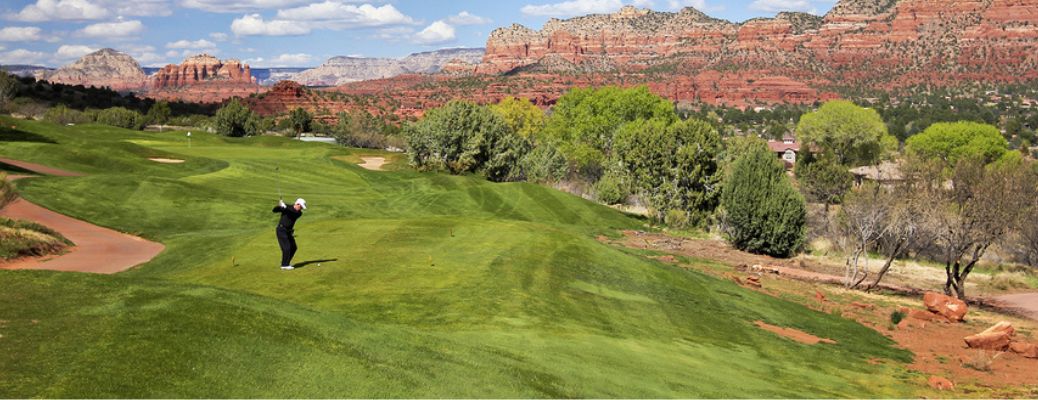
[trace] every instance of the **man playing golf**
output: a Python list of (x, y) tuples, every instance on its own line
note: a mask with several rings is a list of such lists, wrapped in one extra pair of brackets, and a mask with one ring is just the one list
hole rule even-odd
[(294, 268), (291, 264), (292, 259), (297, 250), (297, 246), (294, 237), (294, 225), (297, 219), (301, 217), (306, 207), (306, 201), (300, 197), (290, 208), (281, 199), (277, 206), (273, 208), (272, 212), (281, 214), (280, 220), (276, 229), (276, 234), (282, 253), (281, 270), (293, 270)]

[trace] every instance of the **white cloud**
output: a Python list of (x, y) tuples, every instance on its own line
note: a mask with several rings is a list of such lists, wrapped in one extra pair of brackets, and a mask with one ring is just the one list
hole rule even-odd
[(277, 12), (276, 20), (303, 21), (323, 21), (332, 24), (341, 29), (392, 25), (411, 24), (415, 22), (412, 18), (403, 14), (392, 5), (388, 4), (378, 7), (367, 4), (363, 4), (359, 6), (345, 4), (341, 1), (328, 0), (321, 3), (314, 3), (306, 6), (281, 10)]
[(568, 17), (592, 14), (612, 13), (618, 10), (625, 4), (620, 0), (571, 0), (563, 2), (539, 5), (526, 5), (521, 8), (521, 12), (526, 15), (531, 16)]
[(209, 34), (210, 38), (218, 42), (223, 42), (229, 40), (229, 36), (227, 33), (221, 32), (214, 32)]
[(0, 30), (0, 41), (17, 41), (21, 42), (30, 41), (36, 41), (43, 40), (42, 31), (39, 27), (6, 27), (1, 29)]
[(174, 42), (167, 43), (165, 47), (171, 49), (212, 49), (218, 46), (214, 43), (204, 39), (200, 39), (195, 41), (181, 40)]
[(454, 27), (442, 21), (436, 21), (415, 35), (415, 41), (418, 43), (427, 45), (442, 44), (450, 42), (455, 40), (456, 36)]
[(271, 67), (301, 67), (310, 66), (314, 60), (314, 56), (304, 53), (300, 53), (296, 54), (282, 54), (269, 60), (265, 60), (262, 58), (258, 58), (250, 64), (262, 63), (262, 66)]
[(308, 0), (180, 0), (179, 5), (186, 8), (193, 8), (211, 12), (232, 13), (251, 12), (259, 10), (282, 8), (307, 3)]
[(61, 45), (55, 53), (55, 59), (60, 60), (68, 60), (77, 59), (87, 54), (97, 51), (97, 48), (83, 45)]
[(459, 14), (451, 16), (445, 19), (448, 24), (457, 25), (482, 25), (492, 23), (491, 19), (474, 15), (466, 11), (461, 11)]
[(817, 13), (816, 8), (812, 6), (808, 0), (756, 0), (748, 6), (752, 10), (766, 12), (799, 11), (804, 12)]
[(310, 27), (292, 21), (278, 20), (265, 21), (259, 14), (250, 14), (233, 20), (231, 26), (231, 31), (238, 36), (287, 36), (304, 35), (310, 33)]
[(56, 20), (92, 20), (105, 18), (109, 15), (109, 11), (104, 7), (89, 0), (37, 0), (36, 3), (27, 5), (19, 12), (8, 16), (9, 19), (37, 22)]
[(10, 51), (0, 52), (0, 64), (10, 65), (15, 64), (37, 64), (42, 62), (49, 55), (45, 53), (32, 51), (24, 49), (16, 49)]
[(99, 38), (122, 37), (133, 35), (142, 32), (144, 28), (142, 22), (135, 20), (125, 21), (109, 23), (99, 23), (86, 26), (81, 32), (84, 36)]

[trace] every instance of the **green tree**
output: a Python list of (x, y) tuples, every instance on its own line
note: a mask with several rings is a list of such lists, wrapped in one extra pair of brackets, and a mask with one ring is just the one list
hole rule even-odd
[(943, 161), (948, 168), (954, 167), (961, 161), (967, 159), (975, 159), (987, 164), (999, 159), (1009, 151), (1008, 143), (997, 128), (990, 125), (972, 122), (955, 122), (953, 123), (938, 123), (931, 126), (921, 133), (908, 139), (906, 143), (906, 148), (910, 153), (926, 159), (934, 159)]
[(837, 163), (829, 157), (824, 157), (813, 162), (797, 164), (796, 173), (801, 190), (809, 201), (825, 204), (825, 215), (828, 216), (829, 206), (839, 204), (843, 196), (851, 187), (853, 183), (853, 176), (846, 167)]
[(142, 129), (144, 125), (144, 118), (139, 112), (120, 107), (113, 107), (98, 111), (97, 122), (101, 124), (129, 129), (138, 130)]
[(311, 115), (303, 108), (300, 107), (293, 110), (290, 114), (289, 118), (291, 127), (297, 136), (304, 132), (310, 131), (312, 127), (313, 119)]
[(889, 143), (887, 127), (876, 110), (859, 107), (850, 101), (829, 101), (816, 111), (802, 116), (797, 127), (797, 133), (801, 142), (809, 146), (816, 146), (821, 153), (832, 156), (837, 163), (848, 166), (854, 166), (874, 164), (882, 157), (884, 142)]
[(615, 132), (622, 124), (640, 119), (657, 119), (670, 122), (676, 120), (677, 116), (672, 103), (650, 92), (647, 87), (625, 89), (610, 87), (598, 89), (573, 89), (559, 99), (545, 128), (545, 136), (554, 142), (568, 159), (585, 177), (596, 180), (604, 170), (604, 164), (611, 152)]
[(532, 103), (529, 99), (522, 98), (506, 97), (497, 104), (490, 106), (491, 110), (500, 116), (511, 129), (522, 137), (535, 142), (542, 133), (546, 123), (546, 118), (543, 111)]
[(412, 164), (421, 169), (443, 169), (455, 174), (469, 172), (477, 172), (494, 181), (517, 180), (523, 178), (520, 162), (530, 149), (530, 143), (509, 129), (504, 120), (486, 107), (463, 101), (453, 101), (442, 107), (431, 110), (419, 122), (406, 125), (404, 132), (409, 148), (409, 156)]
[(634, 190), (643, 196), (650, 206), (655, 220), (664, 222), (668, 219), (682, 221), (676, 225), (703, 225), (716, 207), (719, 194), (719, 184), (720, 176), (717, 162), (721, 147), (720, 135), (710, 124), (696, 119), (671, 123), (665, 120), (654, 119), (650, 120), (637, 120), (623, 125), (616, 134), (613, 154), (617, 164), (629, 178)]
[(149, 109), (145, 117), (146, 123), (151, 124), (163, 125), (167, 124), (171, 117), (172, 113), (169, 103), (165, 101), (159, 101), (152, 105)]
[(723, 227), (731, 244), (741, 250), (781, 257), (789, 257), (799, 250), (805, 238), (806, 206), (803, 197), (793, 188), (779, 160), (768, 150), (755, 149), (737, 158), (724, 184), (721, 197)]
[(225, 136), (236, 137), (253, 136), (260, 133), (259, 121), (255, 114), (237, 98), (233, 98), (219, 110), (214, 117), (217, 133)]

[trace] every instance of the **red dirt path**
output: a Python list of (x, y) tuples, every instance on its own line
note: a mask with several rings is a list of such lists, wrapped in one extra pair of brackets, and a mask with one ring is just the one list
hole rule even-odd
[[(0, 215), (8, 218), (34, 221), (55, 230), (76, 245), (63, 255), (18, 259), (0, 263), (0, 269), (36, 269), (99, 273), (109, 274), (123, 271), (150, 260), (160, 253), (165, 247), (161, 244), (98, 226), (57, 213), (31, 203), (23, 199), (17, 199), (6, 207), (0, 210)], [(1, 162), (38, 173), (59, 176), (81, 176), (82, 174), (60, 170), (32, 163), (0, 158)], [(10, 179), (26, 178), (23, 176), (11, 176)]]

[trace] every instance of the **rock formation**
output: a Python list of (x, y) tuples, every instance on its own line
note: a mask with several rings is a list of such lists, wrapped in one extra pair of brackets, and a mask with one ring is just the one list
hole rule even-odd
[(105, 48), (86, 55), (75, 62), (62, 67), (55, 71), (42, 73), (37, 77), (55, 83), (101, 87), (108, 87), (117, 91), (135, 91), (140, 90), (145, 86), (146, 78), (144, 73), (137, 61), (127, 54), (109, 48)]
[(483, 49), (446, 49), (430, 52), (416, 53), (400, 59), (383, 58), (336, 57), (330, 59), (320, 66), (294, 75), (291, 79), (307, 86), (334, 86), (356, 81), (389, 78), (404, 74), (419, 73), (435, 73), (440, 71), (444, 65), (452, 61), (457, 60), (474, 64), (479, 62), (482, 58), (484, 53)]
[(158, 99), (177, 100), (204, 103), (217, 103), (232, 97), (245, 97), (263, 91), (252, 76), (250, 66), (237, 60), (220, 60), (208, 54), (203, 54), (186, 58), (183, 63), (178, 65), (168, 65), (155, 73), (149, 80), (147, 96)]
[(364, 105), (358, 104), (348, 98), (341, 98), (332, 93), (327, 93), (307, 88), (296, 82), (287, 80), (278, 82), (268, 92), (244, 100), (250, 109), (263, 116), (272, 116), (289, 112), (297, 108), (302, 108), (308, 111), (315, 119), (325, 123), (334, 124), (338, 121), (338, 113), (362, 109), (377, 115), (381, 112), (373, 105)]
[[(817, 99), (819, 87), (842, 85), (881, 89), (919, 84), (949, 85), (976, 81), (999, 82), (1038, 79), (1038, 0), (841, 0), (824, 18), (800, 13), (782, 13), (771, 19), (759, 18), (737, 24), (710, 17), (690, 7), (675, 13), (640, 10), (629, 6), (613, 14), (549, 20), (540, 31), (516, 25), (495, 30), (487, 41), (486, 54), (476, 70), (489, 74), (533, 72), (575, 73), (606, 72), (625, 74), (642, 73), (668, 75), (666, 87), (686, 98), (709, 99), (717, 94), (725, 98), (723, 102), (740, 104), (760, 98), (756, 93), (767, 94), (763, 102)], [(717, 91), (710, 83), (720, 78), (725, 90)]]

